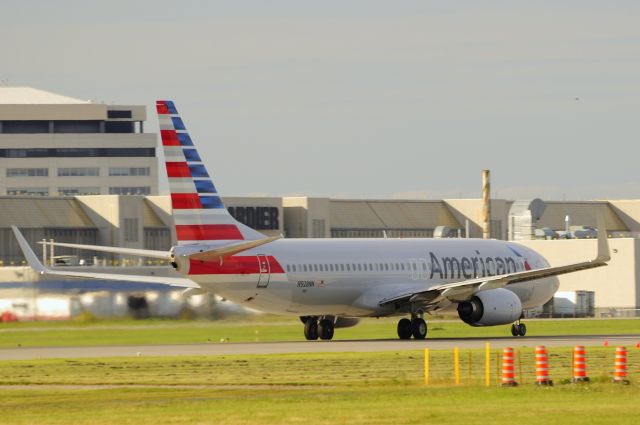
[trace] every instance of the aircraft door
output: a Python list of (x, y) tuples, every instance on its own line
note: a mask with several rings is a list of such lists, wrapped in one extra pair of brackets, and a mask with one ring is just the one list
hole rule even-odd
[(270, 279), (270, 266), (269, 261), (267, 256), (262, 254), (258, 254), (257, 257), (259, 268), (259, 274), (257, 286), (259, 288), (265, 288), (268, 286)]

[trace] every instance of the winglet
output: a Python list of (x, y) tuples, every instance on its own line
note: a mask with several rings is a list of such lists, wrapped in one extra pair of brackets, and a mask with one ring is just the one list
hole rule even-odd
[(611, 259), (609, 246), (604, 214), (600, 213), (597, 218), (597, 229), (598, 249), (597, 256), (595, 260), (597, 262), (607, 262)]
[(16, 226), (12, 225), (11, 227), (17, 240), (20, 247), (29, 265), (40, 274), (44, 274), (48, 271), (46, 267), (41, 263), (21, 233)]

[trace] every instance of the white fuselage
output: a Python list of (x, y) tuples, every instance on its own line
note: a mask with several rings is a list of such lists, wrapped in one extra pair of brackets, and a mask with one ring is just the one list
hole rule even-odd
[[(371, 316), (382, 316), (408, 313), (390, 304), (383, 305), (385, 300), (403, 295), (427, 290), (432, 286), (482, 277), (549, 267), (547, 261), (537, 252), (512, 242), (476, 239), (282, 239), (225, 260), (222, 265), (191, 262), (187, 276), (204, 288), (234, 302), (266, 312), (304, 316), (329, 315), (354, 317)], [(507, 288), (517, 294), (524, 308), (540, 306), (552, 297), (559, 285), (556, 276), (537, 280), (508, 285)], [(449, 307), (451, 303), (444, 300), (435, 309), (440, 310)]]

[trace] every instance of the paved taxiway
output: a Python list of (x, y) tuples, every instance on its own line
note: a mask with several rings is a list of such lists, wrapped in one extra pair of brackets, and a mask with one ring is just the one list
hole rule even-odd
[(358, 340), (275, 342), (220, 343), (173, 345), (148, 345), (77, 347), (25, 347), (0, 349), (0, 360), (20, 360), (54, 358), (82, 358), (148, 356), (190, 356), (213, 355), (303, 353), (320, 352), (365, 352), (434, 349), (450, 349), (455, 346), (462, 349), (475, 348), (484, 348), (486, 342), (490, 342), (493, 348), (500, 348), (508, 346), (519, 347), (533, 347), (537, 345), (544, 345), (549, 347), (582, 345), (589, 346), (603, 345), (606, 340), (612, 346), (618, 345), (635, 346), (640, 340), (640, 334), (628, 335), (558, 336), (516, 338), (511, 337), (495, 338), (429, 339), (423, 341), (407, 340)]

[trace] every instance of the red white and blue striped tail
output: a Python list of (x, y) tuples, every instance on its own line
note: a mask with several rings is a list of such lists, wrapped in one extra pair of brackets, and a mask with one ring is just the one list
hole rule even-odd
[(235, 220), (226, 209), (197, 151), (173, 102), (159, 99), (156, 104), (170, 190), (177, 241), (179, 245), (217, 241), (259, 240), (266, 236)]

